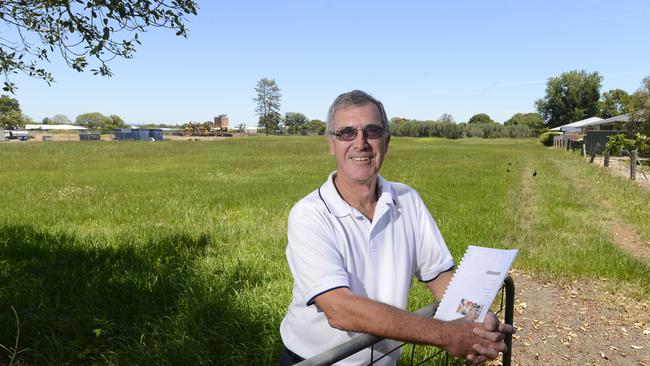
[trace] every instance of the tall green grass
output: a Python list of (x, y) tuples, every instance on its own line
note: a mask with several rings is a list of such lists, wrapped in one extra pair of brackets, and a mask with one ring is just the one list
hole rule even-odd
[[(14, 305), (21, 319), (21, 347), (30, 349), (21, 356), (27, 364), (275, 364), (280, 345), (278, 327), (290, 300), (292, 280), (284, 259), (287, 215), (293, 203), (320, 185), (335, 167), (323, 137), (255, 137), (213, 142), (117, 142), (0, 144), (0, 345), (14, 344), (15, 324), (10, 306)], [(647, 242), (650, 238), (647, 194), (620, 178), (612, 178), (572, 155), (544, 148), (531, 140), (460, 140), (393, 138), (382, 173), (387, 179), (407, 183), (418, 190), (437, 221), (455, 258), (459, 259), (468, 244), (521, 249), (515, 266), (551, 278), (608, 278), (621, 286), (634, 285), (642, 298), (650, 295), (650, 271), (648, 264), (630, 256), (613, 243), (603, 218), (610, 214), (631, 224)], [(422, 286), (417, 284), (411, 298), (410, 309), (419, 308), (431, 299)]]

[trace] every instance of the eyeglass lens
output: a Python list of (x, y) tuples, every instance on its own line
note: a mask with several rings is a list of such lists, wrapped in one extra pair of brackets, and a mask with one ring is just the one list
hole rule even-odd
[[(357, 136), (359, 129), (351, 127), (345, 127), (338, 130), (334, 133), (339, 140), (348, 141), (354, 140)], [(376, 139), (384, 136), (385, 132), (384, 128), (380, 126), (374, 125), (369, 125), (362, 129), (365, 137), (369, 139)]]

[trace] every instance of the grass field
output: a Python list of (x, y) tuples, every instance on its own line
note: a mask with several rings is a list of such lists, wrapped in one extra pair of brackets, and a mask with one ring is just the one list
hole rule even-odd
[[(24, 364), (113, 364), (132, 365), (223, 364), (275, 364), (280, 345), (278, 328), (290, 299), (292, 281), (284, 257), (287, 213), (296, 201), (320, 185), (335, 167), (322, 137), (255, 137), (213, 142), (75, 142), (0, 144), (0, 345), (13, 346), (17, 329), (11, 306), (15, 307), (20, 320), (20, 358)], [(623, 178), (610, 176), (569, 152), (549, 150), (533, 140), (458, 140), (393, 138), (382, 173), (387, 179), (406, 183), (420, 191), (457, 260), (469, 244), (521, 249), (514, 267), (561, 282), (579, 278), (607, 278), (613, 289), (623, 288), (642, 298), (650, 298), (650, 266), (623, 251), (613, 241), (608, 226), (614, 219), (630, 225), (646, 243), (650, 241), (650, 195)], [(429, 298), (419, 284), (412, 293), (411, 309), (422, 307)], [(10, 356), (0, 348), (0, 361)]]

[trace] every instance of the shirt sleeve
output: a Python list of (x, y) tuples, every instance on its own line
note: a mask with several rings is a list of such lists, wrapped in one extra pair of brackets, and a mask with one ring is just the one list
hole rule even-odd
[(309, 205), (298, 203), (291, 211), (288, 221), (288, 245), (286, 251), (287, 260), (294, 279), (294, 289), (306, 305), (312, 305), (316, 296), (333, 289), (343, 287), (350, 287), (347, 273), (344, 268), (342, 257), (334, 241), (334, 229), (319, 210)]
[(431, 215), (428, 209), (417, 192), (412, 191), (412, 196), (414, 203), (417, 216), (418, 229), (417, 240), (416, 277), (421, 281), (427, 282), (433, 280), (440, 274), (453, 268), (454, 264), (453, 258), (450, 253), (435, 221)]

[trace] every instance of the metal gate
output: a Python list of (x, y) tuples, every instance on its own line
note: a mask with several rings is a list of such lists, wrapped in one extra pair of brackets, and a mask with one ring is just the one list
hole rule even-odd
[[(332, 348), (313, 357), (296, 364), (302, 366), (320, 366), (331, 365), (356, 353), (365, 348), (371, 347), (375, 344), (383, 340), (383, 338), (371, 335), (363, 334), (347, 342)], [(422, 365), (426, 364), (445, 365), (459, 361), (443, 351), (431, 346), (415, 345), (409, 345), (412, 347), (410, 361), (407, 361), (409, 365)], [(498, 314), (503, 314), (504, 322), (512, 325), (514, 316), (514, 303), (515, 293), (514, 282), (509, 275), (504, 281), (500, 293), (493, 304), (494, 311)], [(502, 366), (510, 366), (511, 362), (512, 340), (512, 335), (506, 335), (505, 342), (508, 349), (503, 355), (502, 360)], [(413, 312), (417, 315), (431, 317), (435, 314), (438, 304), (434, 303)], [(420, 348), (436, 349), (437, 351), (422, 360), (415, 360), (416, 351)], [(375, 359), (369, 359), (367, 365), (372, 365), (385, 356)], [(409, 344), (403, 343), (391, 351), (392, 353)], [(459, 364), (464, 364), (464, 361), (460, 361)]]

